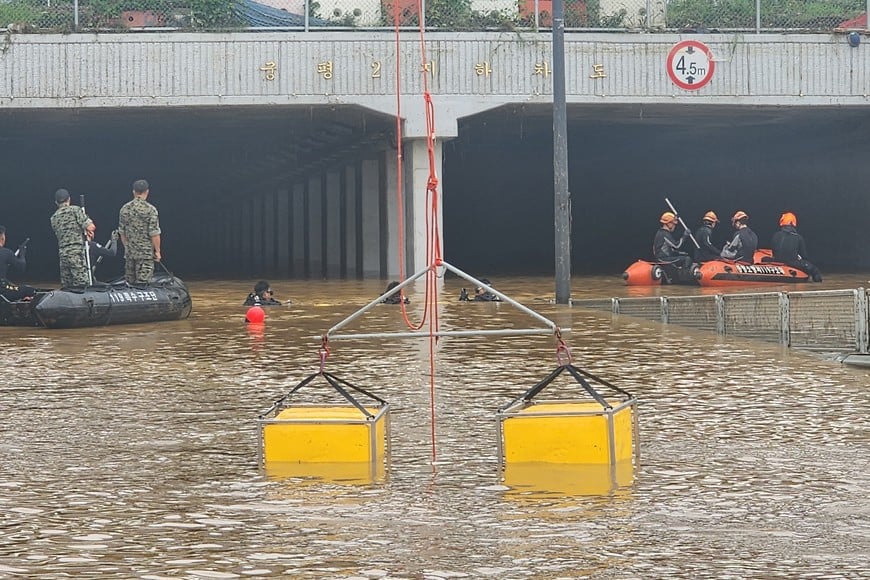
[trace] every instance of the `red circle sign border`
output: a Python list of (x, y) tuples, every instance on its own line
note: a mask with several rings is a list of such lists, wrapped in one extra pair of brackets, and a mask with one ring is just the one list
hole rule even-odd
[[(673, 46), (668, 55), (666, 63), (668, 75), (674, 84), (683, 89), (688, 90), (697, 90), (708, 84), (712, 78), (715, 68), (715, 64), (711, 50), (704, 44), (696, 40), (684, 40)], [(673, 72), (672, 66), (674, 57), (682, 49), (689, 46), (694, 47), (704, 52), (707, 56), (709, 64), (708, 70), (705, 76), (696, 84), (690, 85), (677, 78)]]

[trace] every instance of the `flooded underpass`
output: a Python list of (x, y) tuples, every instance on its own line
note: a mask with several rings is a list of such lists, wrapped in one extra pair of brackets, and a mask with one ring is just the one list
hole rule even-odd
[[(387, 477), (372, 482), (285, 478), (258, 468), (256, 416), (318, 367), (319, 335), (382, 291), (382, 281), (272, 281), (277, 297), (293, 303), (270, 309), (264, 329), (245, 327), (241, 303), (251, 284), (249, 280), (192, 282), (194, 313), (185, 321), (65, 331), (1, 327), (7, 371), (0, 393), (5, 418), (0, 435), (0, 577), (198, 578), (273, 577), (340, 578), (651, 578), (744, 577), (855, 578), (870, 575), (870, 516), (864, 497), (870, 483), (867, 372), (770, 344), (550, 304), (551, 277), (492, 277), (497, 288), (572, 331), (566, 337), (575, 364), (632, 392), (639, 400), (641, 460), (628, 482), (586, 481), (568, 488), (545, 472), (520, 484), (503, 480), (497, 461), (495, 411), (548, 374), (557, 365), (552, 337), (444, 338), (437, 347), (433, 421), (430, 414), (429, 345), (426, 339), (335, 340), (325, 369), (386, 399), (392, 406), (392, 435)], [(529, 327), (530, 317), (507, 304), (457, 302), (462, 282), (446, 279), (439, 314), (444, 328)], [(350, 329), (371, 332), (406, 330), (397, 306), (383, 304), (353, 323)], [(619, 278), (586, 276), (573, 280), (576, 298), (599, 298), (623, 293)], [(410, 317), (418, 320), (424, 299), (421, 286), (410, 290)], [(826, 285), (856, 287), (858, 275), (831, 278)]]
[[(87, 210), (98, 225), (98, 239), (105, 240), (116, 225), (118, 208), (129, 199), (132, 181), (144, 177), (152, 183), (151, 200), (161, 211), (166, 266), (186, 279), (259, 277), (286, 278), (389, 277), (397, 240), (388, 223), (396, 218), (388, 188), (397, 158), (395, 119), (357, 107), (226, 107), (138, 109), (7, 110), (0, 116), (2, 224), (10, 228), (8, 246), (30, 236), (29, 273), (31, 279), (50, 280), (56, 276), (56, 244), (47, 219), (53, 210), (53, 192), (60, 186), (87, 197)], [(667, 196), (693, 228), (706, 210), (715, 210), (722, 220), (714, 235), (717, 244), (730, 237), (729, 217), (737, 210), (746, 211), (762, 245), (769, 243), (781, 211), (795, 212), (811, 258), (826, 273), (870, 269), (865, 222), (870, 202), (862, 186), (870, 180), (870, 169), (864, 159), (870, 139), (866, 109), (851, 107), (747, 107), (694, 105), (570, 105), (569, 110), (569, 176), (572, 195), (572, 266), (574, 273), (620, 274), (630, 262), (647, 255)], [(526, 105), (497, 109), (459, 120), (457, 139), (443, 139), (443, 198), (445, 258), (465, 270), (485, 275), (548, 274), (554, 269), (552, 119), (548, 107)], [(362, 218), (373, 222), (372, 242), (379, 245), (368, 270), (353, 267), (365, 250), (361, 241), (328, 256), (330, 240), (359, 235)], [(245, 203), (307, 184), (306, 201), (296, 208), (306, 219), (269, 200), (248, 213)], [(343, 198), (321, 214), (310, 209), (326, 189), (326, 172), (339, 168)], [(374, 163), (372, 181), (360, 184), (362, 163)], [(360, 188), (379, 188), (374, 198), (360, 199)], [(225, 208), (220, 223), (213, 223), (214, 208)], [(118, 272), (106, 265), (106, 276)]]

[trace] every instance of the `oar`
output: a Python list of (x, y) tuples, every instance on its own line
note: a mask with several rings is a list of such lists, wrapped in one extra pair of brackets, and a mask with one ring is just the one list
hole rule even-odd
[[(89, 242), (86, 231), (84, 234), (84, 244), (83, 248), (84, 254), (84, 260), (87, 268), (88, 282), (88, 286), (93, 286), (94, 279), (93, 278), (93, 272), (91, 264), (89, 246)], [(80, 206), (83, 215), (87, 218), (85, 207), (85, 196), (83, 193), (80, 197)]]
[(172, 277), (174, 278), (175, 277), (173, 273), (166, 267), (162, 260), (159, 262), (155, 262), (158, 264), (162, 267), (164, 271)]
[(686, 232), (688, 232), (690, 238), (696, 247), (696, 248), (700, 249), (700, 246), (692, 234), (690, 229), (688, 228), (683, 220), (677, 211), (671, 203), (668, 198), (665, 198), (666, 203), (674, 214), (676, 215), (679, 222), (682, 226)]

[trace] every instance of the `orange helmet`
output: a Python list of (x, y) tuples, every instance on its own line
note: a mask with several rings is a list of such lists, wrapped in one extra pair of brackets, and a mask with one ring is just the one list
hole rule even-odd
[(786, 212), (782, 214), (782, 215), (779, 221), (779, 227), (790, 225), (796, 227), (797, 225), (797, 219), (795, 215), (791, 212)]
[(673, 223), (677, 222), (677, 218), (675, 214), (671, 212), (664, 212), (660, 218), (660, 223), (665, 224)]
[(741, 211), (737, 211), (732, 217), (731, 222), (732, 220), (732, 224), (739, 221), (744, 221), (748, 220), (749, 216), (745, 212)]
[(703, 215), (703, 221), (708, 221), (714, 223), (714, 224), (719, 222), (718, 218), (716, 214), (712, 211), (709, 211)]

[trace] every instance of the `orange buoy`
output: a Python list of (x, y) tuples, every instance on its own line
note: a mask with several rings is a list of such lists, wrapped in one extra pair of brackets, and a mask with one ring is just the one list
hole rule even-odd
[(265, 313), (264, 309), (258, 306), (252, 306), (247, 310), (245, 318), (245, 323), (254, 323), (256, 324), (263, 323), (265, 319)]

